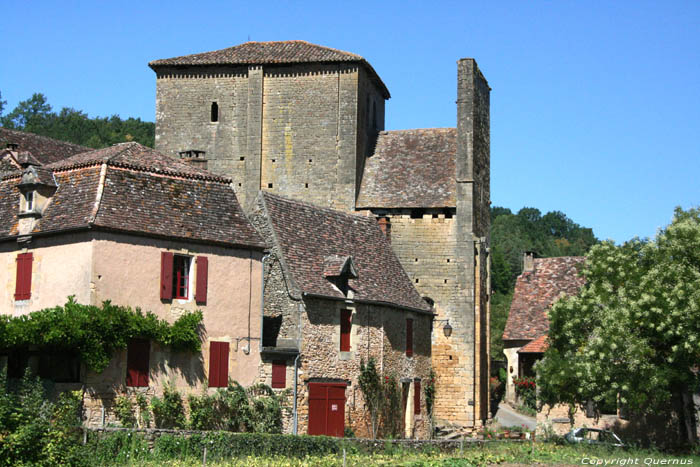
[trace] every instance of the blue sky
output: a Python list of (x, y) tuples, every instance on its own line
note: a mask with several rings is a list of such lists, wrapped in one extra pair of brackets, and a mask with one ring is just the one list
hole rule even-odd
[(44, 92), (55, 110), (67, 105), (96, 116), (117, 115), (155, 121), (155, 76), (147, 66), (149, 60), (225, 48), (250, 40), (262, 41), (300, 39), (360, 54), (372, 64), (393, 94), (387, 105), (386, 129), (455, 126), (456, 59), (474, 56), (493, 89), (491, 97), (492, 204), (517, 210), (524, 206), (563, 211), (577, 223), (594, 228), (595, 235), (620, 242), (635, 236), (651, 236), (670, 221), (675, 205), (686, 208), (700, 204), (700, 34), (700, 2), (591, 1), (453, 2), (263, 2), (148, 2), (5, 1), (2, 10), (4, 36), (0, 64), (0, 90), (9, 110), (35, 92)]

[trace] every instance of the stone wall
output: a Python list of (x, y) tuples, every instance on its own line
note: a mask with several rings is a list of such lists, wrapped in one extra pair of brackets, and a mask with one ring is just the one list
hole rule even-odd
[[(178, 158), (178, 152), (188, 149), (205, 150), (209, 170), (232, 178), (237, 195), (243, 206), (249, 207), (260, 188), (286, 196), (345, 211), (353, 210), (365, 156), (371, 152), (377, 128), (384, 129), (384, 99), (364, 68), (352, 63), (329, 64), (274, 65), (242, 67), (194, 67), (187, 69), (160, 69), (157, 76), (156, 123), (156, 149)], [(211, 104), (217, 102), (219, 113), (218, 122), (211, 122)]]

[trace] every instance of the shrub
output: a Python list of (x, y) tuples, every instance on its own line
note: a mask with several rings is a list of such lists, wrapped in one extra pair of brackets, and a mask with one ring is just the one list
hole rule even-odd
[(157, 428), (184, 428), (186, 424), (184, 406), (181, 394), (173, 387), (169, 384), (165, 384), (163, 391), (163, 395), (162, 399), (156, 396), (151, 399), (151, 407), (153, 414), (155, 424)]
[(516, 394), (524, 406), (534, 410), (536, 410), (536, 384), (534, 379), (526, 377), (520, 378), (515, 377), (513, 380)]
[(138, 408), (138, 412), (139, 426), (142, 428), (148, 428), (150, 425), (151, 417), (148, 398), (142, 393), (138, 393), (136, 396), (136, 407)]
[(137, 421), (134, 409), (134, 405), (129, 397), (125, 395), (120, 395), (115, 398), (113, 412), (123, 427), (131, 428), (136, 426)]
[(188, 397), (188, 401), (190, 416), (188, 426), (194, 430), (211, 430), (217, 428), (217, 410), (215, 397), (204, 394), (197, 396), (191, 393)]

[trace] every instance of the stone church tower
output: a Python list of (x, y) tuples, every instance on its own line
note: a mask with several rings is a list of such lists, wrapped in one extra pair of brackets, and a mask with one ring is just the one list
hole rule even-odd
[(194, 163), (206, 164), (209, 170), (231, 177), (241, 204), (249, 208), (259, 189), (348, 212), (361, 211), (375, 216), (416, 288), (434, 307), (437, 315), (433, 335), (432, 361), (437, 377), (436, 420), (473, 428), (489, 417), (489, 257), (490, 153), (489, 86), (473, 59), (458, 60), (457, 128), (384, 131), (385, 100), (390, 98), (389, 91), (371, 65), (361, 56), (300, 41), (250, 42), (223, 50), (154, 61), (148, 64), (157, 74), (156, 149), (176, 157), (195, 157)]

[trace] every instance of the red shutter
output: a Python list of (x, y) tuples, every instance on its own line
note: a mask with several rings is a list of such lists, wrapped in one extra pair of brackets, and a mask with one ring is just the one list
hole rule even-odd
[(413, 319), (406, 319), (406, 356), (410, 358), (413, 354)]
[(341, 310), (340, 329), (341, 334), (340, 337), (340, 351), (350, 351), (351, 318), (352, 313), (351, 310)]
[(272, 362), (272, 382), (271, 384), (272, 388), (286, 388), (286, 361), (282, 360), (276, 360)]
[(208, 274), (208, 257), (197, 256), (196, 261), (196, 279), (195, 302), (202, 304), (206, 304), (207, 296)]
[(417, 381), (414, 382), (414, 414), (419, 415), (421, 412), (421, 382), (417, 380)]
[(173, 284), (173, 266), (174, 254), (170, 252), (162, 252), (161, 257), (161, 273), (160, 296), (161, 300), (171, 300), (173, 296), (173, 292), (172, 288)]
[(209, 387), (226, 387), (228, 384), (228, 370), (229, 348), (229, 342), (210, 342), (209, 369)]
[(126, 385), (132, 387), (147, 387), (149, 378), (149, 363), (150, 345), (149, 341), (140, 339), (134, 339), (129, 342), (127, 350), (127, 368)]
[(31, 283), (32, 273), (33, 253), (24, 253), (18, 255), (16, 259), (17, 264), (16, 283), (15, 300), (25, 300), (31, 298)]

